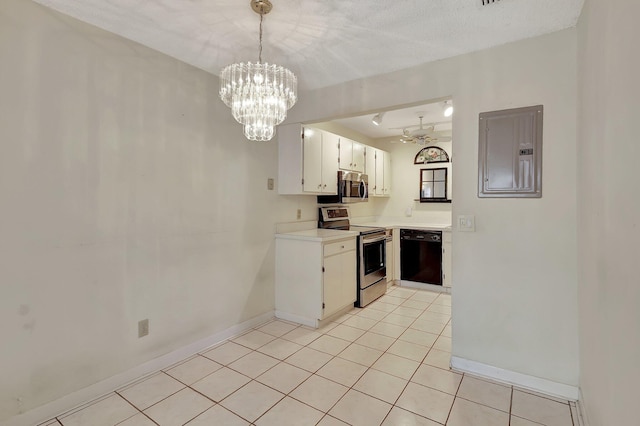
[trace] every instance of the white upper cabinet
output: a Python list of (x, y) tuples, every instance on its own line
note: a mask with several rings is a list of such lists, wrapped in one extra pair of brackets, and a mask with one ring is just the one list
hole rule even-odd
[(337, 190), (338, 184), (337, 180), (339, 148), (339, 138), (338, 136), (328, 132), (322, 131), (322, 157), (321, 166), (322, 194), (337, 194)]
[(340, 158), (339, 163), (339, 168), (342, 170), (348, 170), (363, 173), (365, 164), (365, 146), (362, 144), (349, 139), (340, 137), (339, 146), (339, 154)]
[(354, 171), (368, 174), (369, 196), (390, 196), (390, 157), (389, 153), (337, 135), (332, 133), (296, 123), (278, 126), (278, 149), (279, 153), (278, 176), (278, 194), (337, 195), (337, 174), (339, 169)]
[(308, 127), (304, 127), (299, 124), (279, 125), (278, 136), (279, 162), (278, 167), (278, 193), (283, 194), (337, 194), (337, 178), (339, 153), (338, 149), (339, 137), (331, 133)]
[(370, 146), (365, 146), (365, 173), (368, 177), (369, 189), (369, 195), (375, 195), (376, 171), (376, 152), (379, 150)]
[(375, 182), (374, 191), (370, 190), (370, 194), (377, 196), (390, 196), (391, 190), (391, 178), (390, 153), (376, 149), (375, 152)]

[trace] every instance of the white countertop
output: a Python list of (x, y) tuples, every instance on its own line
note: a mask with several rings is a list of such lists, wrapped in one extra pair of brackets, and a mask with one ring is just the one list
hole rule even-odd
[(285, 239), (291, 239), (326, 242), (348, 238), (355, 238), (359, 233), (354, 231), (323, 229), (312, 229), (294, 232), (278, 233), (276, 234), (276, 238)]
[(435, 230), (439, 230), (445, 232), (451, 232), (451, 224), (441, 224), (414, 222), (406, 222), (386, 221), (381, 221), (369, 222), (361, 223), (357, 223), (357, 225), (369, 226), (376, 227), (383, 227), (389, 229), (391, 228), (396, 229), (418, 229)]

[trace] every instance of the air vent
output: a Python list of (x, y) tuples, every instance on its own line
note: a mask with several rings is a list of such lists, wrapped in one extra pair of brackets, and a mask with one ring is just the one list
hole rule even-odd
[(492, 4), (501, 0), (482, 0), (482, 5), (484, 6)]

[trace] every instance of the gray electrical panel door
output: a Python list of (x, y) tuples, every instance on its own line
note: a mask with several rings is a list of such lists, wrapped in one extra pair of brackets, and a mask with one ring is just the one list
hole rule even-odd
[(479, 138), (478, 197), (528, 197), (539, 198), (543, 195), (541, 191), (542, 177), (542, 143), (543, 105), (529, 107), (481, 113), (479, 117), (480, 127)]

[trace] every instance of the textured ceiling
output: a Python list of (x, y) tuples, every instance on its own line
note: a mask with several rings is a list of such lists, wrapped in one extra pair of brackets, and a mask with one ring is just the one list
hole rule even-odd
[[(501, 0), (482, 7), (482, 0), (272, 0), (274, 10), (264, 18), (263, 61), (286, 66), (298, 75), (300, 90), (316, 89), (347, 81), (397, 70), (567, 28), (576, 25), (584, 0)], [(249, 6), (249, 0), (35, 0), (36, 2), (142, 44), (217, 75), (222, 67), (233, 62), (257, 61), (259, 17)]]

